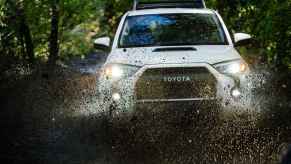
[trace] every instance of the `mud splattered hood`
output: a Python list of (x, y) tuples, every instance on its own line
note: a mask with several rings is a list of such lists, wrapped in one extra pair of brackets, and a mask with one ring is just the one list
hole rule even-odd
[[(106, 63), (116, 63), (133, 65), (138, 66), (150, 65), (159, 64), (174, 64), (197, 63), (204, 63), (213, 64), (226, 61), (233, 60), (241, 58), (237, 51), (231, 46), (217, 45), (212, 46), (206, 45), (208, 46), (195, 46), (193, 50), (172, 50), (154, 51), (158, 48), (164, 49), (165, 47), (158, 47), (140, 48), (116, 49), (111, 52), (108, 58)], [(174, 48), (172, 47), (167, 47), (168, 48)]]

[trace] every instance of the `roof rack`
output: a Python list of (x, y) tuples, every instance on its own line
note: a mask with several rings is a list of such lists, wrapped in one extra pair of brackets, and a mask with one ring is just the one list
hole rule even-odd
[(134, 3), (133, 10), (151, 9), (160, 8), (206, 8), (206, 6), (204, 0), (181, 0), (183, 1), (175, 0), (163, 0), (152, 2), (141, 2), (138, 0), (134, 0)]

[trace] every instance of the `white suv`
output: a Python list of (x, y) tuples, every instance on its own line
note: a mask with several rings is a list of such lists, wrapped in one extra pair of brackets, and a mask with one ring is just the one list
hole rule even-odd
[(249, 68), (246, 62), (242, 58), (235, 48), (235, 45), (247, 40), (251, 38), (249, 34), (239, 33), (234, 34), (233, 40), (221, 17), (216, 11), (205, 8), (204, 1), (200, 1), (203, 6), (196, 5), (198, 1), (193, 0), (193, 4), (187, 3), (168, 2), (154, 3), (135, 3), (134, 9), (126, 13), (121, 20), (112, 44), (110, 44), (110, 39), (106, 37), (96, 39), (94, 44), (112, 48), (99, 76), (98, 84), (102, 104), (104, 109), (117, 114), (121, 112), (131, 113), (135, 110), (137, 106), (143, 106), (159, 104), (191, 102), (196, 103), (214, 101), (218, 100), (222, 105), (231, 104), (238, 104), (241, 100), (247, 87), (245, 80), (246, 75), (249, 73)]

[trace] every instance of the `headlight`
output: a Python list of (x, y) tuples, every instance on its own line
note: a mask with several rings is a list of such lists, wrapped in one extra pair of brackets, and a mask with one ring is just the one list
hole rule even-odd
[(116, 64), (109, 64), (104, 67), (104, 74), (106, 78), (112, 80), (116, 81), (121, 79), (123, 78), (127, 78), (132, 76), (138, 71), (140, 67), (132, 66), (133, 65)]
[(217, 64), (213, 66), (221, 73), (224, 74), (230, 74), (230, 75), (246, 73), (249, 69), (247, 64), (244, 61), (240, 60), (235, 60), (237, 61), (233, 61), (224, 63)]

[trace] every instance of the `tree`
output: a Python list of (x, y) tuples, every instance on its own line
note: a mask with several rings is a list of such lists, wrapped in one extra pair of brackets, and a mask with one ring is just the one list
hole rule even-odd
[[(6, 5), (6, 12), (5, 10), (3, 11), (7, 14), (4, 21), (6, 22), (6, 27), (12, 28), (11, 29), (12, 34), (14, 32), (17, 42), (17, 44), (21, 46), (22, 51), (24, 58), (28, 60), (28, 62), (33, 64), (35, 60), (34, 47), (30, 28), (26, 20), (26, 14), (25, 14), (23, 1), (21, 1), (13, 0), (15, 1), (7, 0), (3, 2), (3, 5)], [(5, 38), (2, 39), (5, 40)]]
[(24, 43), (23, 47), (25, 47), (26, 52), (28, 59), (29, 62), (33, 64), (35, 60), (34, 49), (34, 47), (31, 34), (30, 29), (26, 21), (26, 16), (25, 16), (23, 7), (20, 5), (24, 5), (20, 3), (19, 2), (19, 7), (16, 7), (16, 15), (19, 19), (19, 29), (18, 29), (20, 37), (21, 42), (23, 42), (24, 39)]
[(59, 56), (59, 39), (58, 34), (59, 36), (59, 0), (52, 0), (51, 3), (51, 31), (49, 41), (49, 63), (51, 64), (55, 64)]

